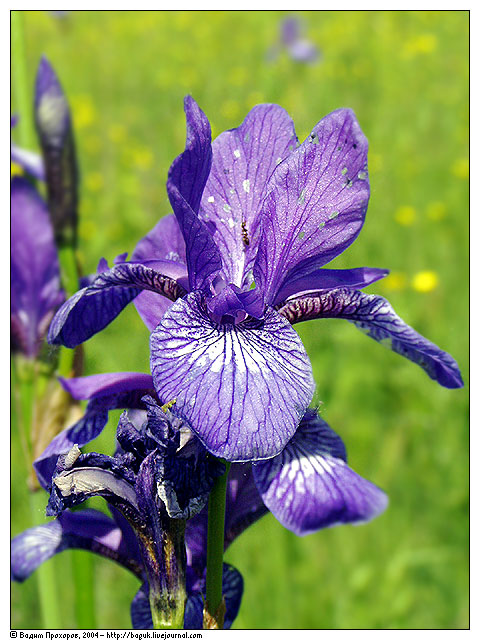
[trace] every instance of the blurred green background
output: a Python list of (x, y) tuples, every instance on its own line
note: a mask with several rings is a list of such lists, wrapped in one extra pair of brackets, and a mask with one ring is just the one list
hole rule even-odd
[[(468, 238), (469, 16), (467, 11), (324, 11), (296, 14), (303, 22), (306, 37), (319, 47), (322, 56), (314, 65), (296, 63), (283, 52), (273, 60), (268, 54), (278, 39), (283, 12), (164, 12), (72, 12), (62, 18), (36, 11), (23, 13), (31, 94), (39, 58), (44, 53), (57, 71), (72, 106), (81, 173), (80, 250), (84, 273), (93, 272), (101, 255), (110, 260), (133, 246), (170, 209), (164, 187), (170, 162), (183, 150), (185, 131), (182, 97), (190, 92), (210, 119), (214, 135), (240, 124), (248, 110), (259, 102), (279, 102), (293, 117), (301, 140), (326, 113), (343, 106), (353, 107), (370, 144), (371, 199), (365, 225), (353, 247), (331, 264), (337, 267), (375, 266), (391, 268), (391, 275), (367, 290), (387, 297), (405, 321), (457, 358), (466, 383), (465, 390), (446, 390), (429, 379), (421, 369), (367, 338), (348, 323), (328, 319), (297, 326), (313, 363), (321, 414), (345, 441), (351, 467), (383, 488), (391, 498), (389, 508), (380, 518), (364, 526), (334, 528), (298, 539), (268, 515), (242, 535), (225, 555), (245, 576), (245, 593), (235, 629), (329, 628), (466, 628), (469, 623), (468, 594), (468, 331)], [(86, 343), (86, 374), (125, 370), (148, 371), (148, 334), (131, 305), (105, 332)], [(98, 628), (130, 628), (129, 605), (138, 587), (136, 579), (112, 563), (99, 557), (94, 563)], [(30, 525), (24, 464), (17, 434), (12, 433), (12, 536)], [(33, 577), (12, 590), (12, 627), (39, 628), (40, 622), (35, 582)], [(67, 552), (54, 558), (64, 627), (73, 627), (74, 613), (71, 568)], [(100, 451), (112, 451), (113, 421), (93, 447)]]

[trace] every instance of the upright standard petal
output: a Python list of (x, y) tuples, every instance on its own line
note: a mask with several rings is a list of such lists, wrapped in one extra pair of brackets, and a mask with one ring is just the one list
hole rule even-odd
[(168, 260), (184, 264), (186, 264), (185, 244), (182, 234), (175, 216), (170, 214), (160, 219), (153, 229), (144, 237), (138, 242), (132, 254), (131, 262), (143, 262), (147, 260)]
[(239, 461), (269, 458), (279, 453), (291, 437), (313, 396), (314, 386), (310, 361), (296, 332), (272, 309), (267, 310), (263, 321), (247, 320), (237, 325), (230, 324), (220, 325), (211, 321), (198, 293), (193, 293), (171, 306), (151, 336), (151, 369), (157, 393), (165, 401), (174, 401), (171, 411), (185, 420), (210, 452), (219, 457)]
[(57, 519), (48, 523), (28, 529), (17, 536), (12, 540), (11, 551), (11, 561), (12, 579), (18, 582), (22, 582), (26, 579), (44, 562), (58, 553), (67, 549), (86, 549), (114, 560), (132, 571), (136, 576), (141, 577), (142, 573), (141, 565), (136, 557), (132, 556), (123, 542), (122, 532), (111, 518), (93, 509), (86, 509), (76, 513), (65, 512)]
[[(143, 290), (152, 291), (173, 300), (186, 293), (182, 286), (169, 276), (165, 275), (153, 268), (137, 263), (116, 264), (112, 269), (99, 274), (92, 284), (76, 293), (59, 310), (49, 328), (48, 341), (52, 344), (61, 344), (68, 347), (75, 347), (103, 329)], [(178, 264), (167, 261), (157, 261), (155, 266), (177, 275)]]
[(338, 524), (366, 522), (382, 513), (388, 504), (388, 498), (381, 490), (355, 473), (346, 463), (345, 449), (342, 441), (313, 410), (308, 410), (297, 432), (279, 456), (253, 466), (253, 473), (259, 491), (266, 505), (282, 525), (299, 535), (305, 535)]
[(263, 104), (253, 108), (239, 127), (223, 133), (213, 141), (213, 159), (211, 171), (203, 194), (200, 216), (214, 231), (214, 239), (222, 255), (225, 280), (241, 287), (247, 283), (245, 277), (252, 268), (257, 251), (261, 228), (260, 211), (266, 185), (276, 166), (295, 149), (297, 141), (293, 122), (283, 108), (273, 104)]
[(340, 109), (328, 115), (316, 125), (311, 134), (299, 148), (277, 167), (267, 187), (267, 194), (262, 207), (263, 230), (254, 271), (255, 282), (264, 292), (267, 302), (271, 303), (282, 285), (305, 270), (312, 271), (322, 266), (344, 251), (354, 240), (362, 227), (369, 199), (369, 187), (367, 171), (367, 155), (368, 143), (352, 111), (348, 109)]
[(345, 289), (336, 289), (327, 292), (296, 298), (280, 307), (279, 312), (292, 323), (318, 318), (330, 318), (335, 317), (347, 319), (374, 340), (416, 363), (425, 370), (429, 376), (443, 386), (449, 388), (463, 387), (463, 383), (457, 363), (450, 355), (422, 336), (404, 322), (395, 312), (388, 301), (382, 297)]
[(51, 225), (45, 204), (30, 182), (20, 177), (14, 177), (11, 186), (11, 318), (13, 343), (28, 357), (35, 357), (48, 328), (49, 323), (56, 309), (65, 298), (60, 289), (60, 278), (58, 258)]
[(170, 168), (167, 183), (168, 196), (185, 241), (190, 290), (201, 289), (208, 286), (212, 277), (221, 269), (222, 263), (221, 255), (207, 226), (198, 218), (198, 211), (202, 194), (210, 171), (212, 155), (210, 125), (205, 115), (189, 95), (185, 100), (185, 109), (187, 124), (187, 138), (184, 152), (175, 159)]

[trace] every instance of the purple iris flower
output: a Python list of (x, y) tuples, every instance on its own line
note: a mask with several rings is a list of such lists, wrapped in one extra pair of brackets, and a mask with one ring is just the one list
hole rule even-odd
[[(185, 552), (185, 521), (200, 512), (206, 503), (215, 478), (224, 473), (224, 465), (208, 454), (191, 432), (179, 428), (178, 419), (166, 415), (153, 399), (147, 396), (142, 400), (147, 408), (147, 421), (138, 421), (138, 414), (122, 414), (117, 431), (118, 449), (113, 457), (95, 453), (82, 454), (75, 444), (67, 454), (59, 457), (51, 483), (52, 489), (46, 515), (57, 515), (56, 521), (25, 531), (12, 541), (12, 578), (22, 582), (43, 562), (58, 552), (70, 548), (85, 548), (115, 560), (133, 572), (144, 583), (132, 602), (132, 621), (135, 628), (152, 628), (151, 602), (156, 608), (170, 608), (175, 593), (187, 598), (184, 621), (186, 628), (202, 628), (203, 594), (205, 586), (205, 565), (201, 567), (194, 550)], [(243, 582), (239, 573), (232, 566), (224, 565), (224, 588), (227, 609), (226, 625), (230, 626), (237, 614), (243, 590)], [(90, 509), (73, 513), (67, 510), (83, 503), (88, 497), (103, 496), (111, 508), (113, 519)]]
[(240, 127), (223, 133), (211, 144), (209, 121), (191, 97), (186, 97), (187, 137), (185, 150), (171, 166), (166, 187), (175, 216), (162, 221), (138, 245), (131, 260), (102, 273), (63, 305), (50, 325), (49, 342), (74, 347), (105, 327), (133, 298), (152, 332), (150, 345), (153, 382), (159, 398), (174, 403), (171, 410), (188, 424), (211, 453), (231, 461), (263, 460), (279, 455), (292, 438), (313, 396), (314, 384), (310, 362), (292, 323), (314, 318), (335, 317), (347, 319), (375, 340), (417, 363), (435, 380), (449, 388), (463, 385), (455, 360), (405, 324), (382, 297), (362, 293), (360, 289), (388, 274), (387, 270), (371, 268), (332, 270), (323, 267), (353, 243), (363, 225), (368, 203), (367, 142), (351, 109), (338, 109), (321, 120), (304, 142), (298, 146), (293, 124), (287, 113), (278, 105), (260, 105), (252, 109)]
[(55, 312), (65, 299), (60, 283), (60, 272), (57, 251), (54, 240), (53, 230), (46, 204), (31, 183), (22, 177), (14, 177), (11, 183), (11, 332), (13, 349), (22, 353), (28, 358), (34, 358), (38, 355), (49, 325)]

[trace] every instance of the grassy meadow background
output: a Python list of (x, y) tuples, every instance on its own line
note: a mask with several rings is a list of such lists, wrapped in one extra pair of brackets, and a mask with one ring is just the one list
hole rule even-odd
[[(225, 556), (245, 577), (245, 594), (234, 629), (466, 628), (469, 624), (468, 581), (468, 223), (469, 219), (468, 180), (468, 12), (325, 11), (300, 13), (306, 36), (321, 49), (321, 58), (313, 65), (295, 63), (283, 52), (273, 61), (268, 53), (277, 40), (284, 12), (73, 12), (62, 18), (38, 12), (23, 12), (30, 93), (41, 54), (46, 55), (58, 73), (72, 107), (81, 175), (80, 254), (84, 273), (93, 273), (101, 255), (110, 260), (133, 247), (170, 209), (164, 184), (170, 163), (183, 149), (185, 136), (183, 96), (190, 92), (210, 119), (214, 135), (240, 124), (249, 109), (259, 102), (275, 102), (285, 107), (295, 121), (298, 137), (303, 140), (317, 121), (337, 107), (352, 107), (369, 141), (371, 196), (366, 223), (357, 241), (330, 265), (338, 268), (364, 266), (388, 267), (392, 274), (366, 291), (386, 296), (406, 322), (457, 358), (467, 386), (461, 390), (447, 390), (437, 385), (418, 367), (367, 338), (346, 321), (326, 320), (296, 325), (312, 360), (321, 414), (345, 441), (351, 467), (387, 491), (391, 505), (380, 518), (364, 526), (336, 527), (299, 539), (268, 515), (237, 539)], [(103, 332), (85, 344), (85, 374), (127, 370), (148, 372), (148, 333), (131, 306)], [(98, 628), (130, 628), (129, 606), (139, 584), (126, 570), (102, 558), (94, 558)], [(18, 433), (12, 433), (12, 536), (29, 526), (28, 494)], [(16, 629), (41, 627), (34, 577), (12, 588), (12, 626)], [(73, 627), (74, 602), (69, 551), (54, 558), (64, 628)], [(114, 426), (113, 420), (91, 449), (112, 452)]]

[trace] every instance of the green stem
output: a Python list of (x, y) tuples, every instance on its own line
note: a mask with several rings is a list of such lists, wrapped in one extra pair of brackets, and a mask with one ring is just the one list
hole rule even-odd
[[(43, 629), (63, 629), (60, 611), (58, 605), (58, 595), (56, 587), (55, 565), (50, 562), (45, 562), (36, 570), (36, 576), (39, 600), (43, 624)], [(32, 521), (34, 525), (45, 522), (45, 515), (44, 515), (47, 498), (46, 494), (42, 491), (30, 492), (30, 504)]]
[(186, 562), (185, 539), (185, 520), (169, 518), (163, 520), (163, 526), (161, 534), (159, 535), (160, 545), (154, 544), (151, 548), (150, 558), (146, 558), (146, 563), (150, 589), (149, 594), (153, 625), (153, 629), (184, 629), (184, 614), (186, 598)]
[(204, 616), (204, 628), (213, 628), (222, 629), (224, 616), (222, 588), (224, 541), (225, 515), (227, 481), (230, 463), (226, 462), (226, 472), (216, 480), (209, 498), (208, 511), (207, 556), (206, 597)]
[(95, 601), (94, 580), (94, 558), (91, 554), (84, 551), (73, 551), (71, 555), (72, 557), (72, 567), (74, 579), (76, 587), (75, 608), (75, 616), (78, 629), (96, 629)]
[(66, 245), (58, 248), (58, 253), (61, 271), (61, 281), (67, 297), (70, 297), (78, 291), (79, 287), (79, 272), (74, 247), (71, 245)]
[(15, 103), (17, 109), (20, 115), (20, 118), (17, 126), (19, 143), (26, 148), (31, 149), (35, 146), (35, 134), (32, 119), (32, 104), (29, 92), (29, 86), (26, 61), (24, 32), (23, 27), (23, 12), (16, 10), (11, 12), (11, 37), (12, 59), (12, 81)]

